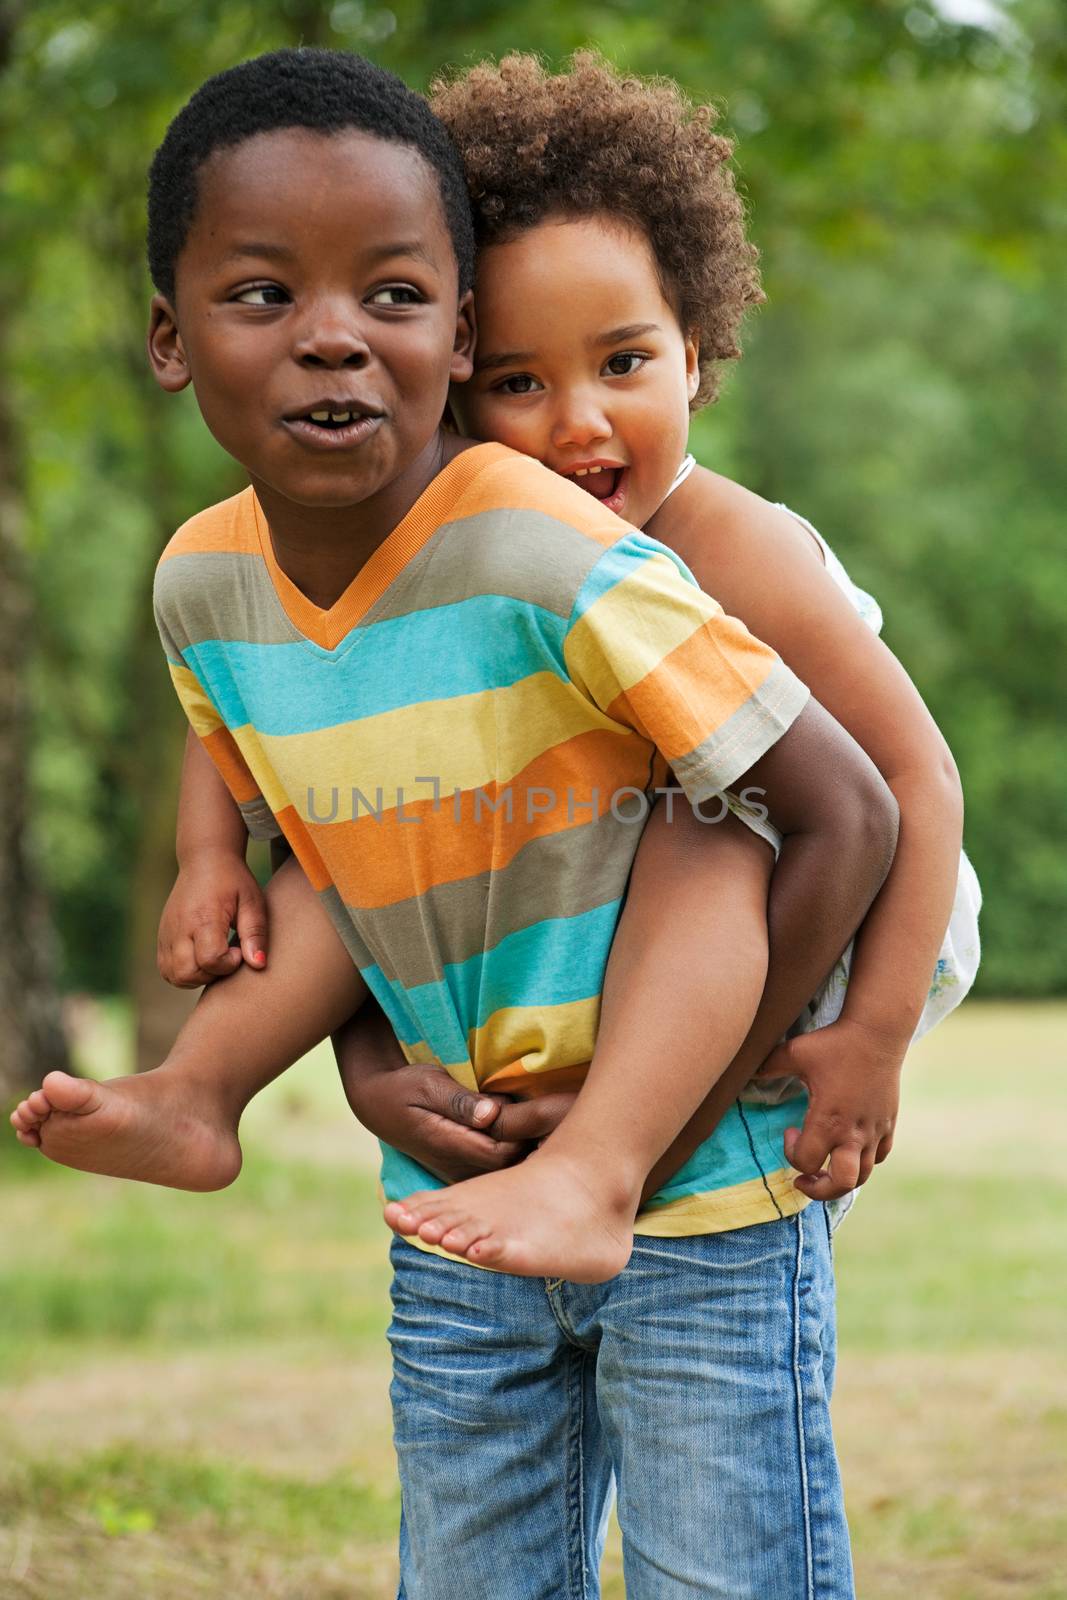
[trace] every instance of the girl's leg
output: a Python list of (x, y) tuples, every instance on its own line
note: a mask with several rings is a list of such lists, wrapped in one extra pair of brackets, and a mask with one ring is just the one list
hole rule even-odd
[(598, 1570), (611, 1488), (611, 1471), (595, 1406), (595, 1348), (567, 1339), (556, 1322), (545, 1283), (475, 1269), (397, 1240), (393, 1243), (392, 1400), (403, 1509), (400, 1600), (595, 1600), (599, 1593)]
[(630, 1253), (633, 1222), (647, 1175), (735, 1056), (751, 1025), (767, 972), (767, 897), (773, 859), (770, 846), (730, 815), (719, 823), (703, 823), (681, 802), (670, 817), (662, 805), (652, 814), (637, 852), (626, 903), (610, 954), (594, 1058), (574, 1108), (538, 1151), (517, 1166), (389, 1204), (384, 1215), (392, 1228), (503, 1271), (594, 1283), (620, 1272)]
[(597, 1381), (598, 1406), (617, 1474), (628, 1600), (851, 1600), (854, 1594), (849, 1539), (829, 1414), (834, 1344), (834, 1286), (828, 1234), (822, 1203), (813, 1203), (794, 1217), (718, 1234), (677, 1239), (638, 1238), (629, 1269), (604, 1290), (595, 1320), (602, 1332)]
[(100, 1082), (55, 1072), (16, 1110), (11, 1120), (22, 1143), (36, 1146), (52, 1160), (81, 1169), (196, 1190), (220, 1188), (235, 1178), (242, 1162), (236, 1129), (247, 1101), (309, 1049), (339, 1026), (360, 1004), (366, 991), (358, 972), (297, 862), (289, 861), (266, 889), (273, 931), (270, 966), (261, 972), (245, 967), (207, 987), (162, 1066), (144, 1074)]

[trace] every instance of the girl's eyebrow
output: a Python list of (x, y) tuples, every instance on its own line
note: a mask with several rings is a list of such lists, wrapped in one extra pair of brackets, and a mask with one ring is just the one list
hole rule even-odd
[(486, 356), (476, 356), (475, 369), (479, 371), (532, 362), (535, 358), (536, 353), (532, 351), (508, 352)]
[(651, 322), (646, 322), (621, 326), (590, 337), (586, 341), (588, 346), (593, 347), (630, 341), (661, 330), (659, 325)]
[[(612, 344), (623, 343), (654, 333), (662, 331), (660, 325), (650, 322), (625, 325), (587, 337), (585, 342), (588, 347), (595, 348)], [(508, 352), (476, 357), (475, 370), (480, 371), (530, 363), (536, 360), (536, 352), (529, 351)]]

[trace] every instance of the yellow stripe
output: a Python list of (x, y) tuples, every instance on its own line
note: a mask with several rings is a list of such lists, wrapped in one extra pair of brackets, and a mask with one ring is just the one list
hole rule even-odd
[(480, 1026), (468, 1034), (471, 1058), (484, 1077), (507, 1063), (520, 1062), (525, 1072), (532, 1075), (580, 1063), (588, 1063), (592, 1058), (600, 1009), (600, 996), (552, 1006), (522, 1007), (504, 1007), (495, 1012)]
[(793, 1187), (793, 1170), (784, 1168), (768, 1175), (766, 1181), (758, 1177), (727, 1188), (688, 1195), (640, 1213), (635, 1224), (635, 1234), (654, 1237), (681, 1237), (718, 1232), (775, 1220), (780, 1216), (794, 1216), (808, 1204), (807, 1198)]
[(573, 677), (587, 688), (599, 706), (609, 707), (620, 695), (654, 671), (658, 664), (710, 619), (722, 614), (719, 605), (683, 579), (667, 556), (655, 555), (642, 561), (639, 569), (599, 597), (569, 631), (565, 647), (565, 659)]
[[(308, 789), (312, 789), (314, 809), (320, 822), (331, 815), (333, 789), (338, 789), (338, 821), (352, 819), (351, 784), (357, 783), (370, 806), (376, 805), (376, 789), (382, 788), (384, 809), (392, 809), (402, 788), (406, 806), (433, 798), (430, 784), (414, 782), (421, 774), (438, 777), (443, 806), (451, 806), (453, 790), (472, 790), (493, 783), (502, 786), (544, 752), (591, 728), (615, 729), (620, 726), (588, 704), (582, 695), (551, 673), (537, 673), (513, 686), (431, 704), (422, 703), (322, 730), (294, 735), (259, 735), (263, 752), (302, 819), (308, 822)], [(524, 814), (525, 796), (515, 793), (516, 820)], [(246, 756), (258, 777), (261, 767)], [(358, 749), (358, 763), (353, 765), (353, 751)]]
[(172, 663), (168, 663), (173, 684), (194, 732), (201, 737), (217, 732), (224, 724), (204, 691), (198, 678), (186, 667)]

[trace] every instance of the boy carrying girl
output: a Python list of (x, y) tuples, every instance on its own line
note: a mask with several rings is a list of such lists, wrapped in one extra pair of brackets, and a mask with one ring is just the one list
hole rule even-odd
[[(547, 1087), (585, 1080), (570, 1115), (526, 1162), (474, 1182), (435, 1243), (494, 1273), (395, 1241), (394, 1399), (404, 1504), (401, 1592), (413, 1600), (471, 1591), (509, 1600), (591, 1593), (612, 1470), (618, 1478), (631, 1596), (850, 1594), (847, 1540), (827, 1411), (833, 1309), (825, 1219), (777, 1174), (783, 1127), (762, 1107), (761, 1153), (746, 1122), (723, 1171), (694, 1170), (689, 1191), (742, 1197), (754, 1226), (716, 1232), (682, 1203), (638, 1212), (650, 1172), (670, 1176), (670, 1148), (731, 1062), (757, 1066), (839, 955), (880, 886), (892, 858), (896, 807), (872, 765), (777, 657), (696, 588), (682, 562), (579, 489), (515, 452), (441, 432), (448, 385), (471, 373), (473, 240), (461, 166), (439, 123), (397, 80), (353, 56), (308, 50), (263, 57), (208, 82), (173, 123), (153, 166), (149, 249), (156, 286), (148, 350), (158, 382), (173, 392), (192, 382), (206, 425), (248, 473), (252, 487), (181, 528), (160, 563), (155, 600), (162, 639), (187, 716), (254, 834), (283, 836), (295, 856), (270, 886), (274, 940), (268, 972), (242, 971), (207, 993), (164, 1066), (140, 1078), (96, 1086), (54, 1074), (15, 1116), (20, 1138), (72, 1166), (202, 1189), (230, 1181), (237, 1169), (236, 1120), (247, 1097), (374, 994), (410, 1060), (440, 1063), (468, 1090), (517, 1066)], [(682, 927), (615, 934), (649, 799), (667, 784), (668, 765), (693, 806), (732, 788), (760, 788), (785, 841), (766, 896), (770, 853), (736, 818), (702, 829), (680, 804), (678, 823), (721, 864), (721, 897), (680, 909)], [(401, 1203), (424, 1175), (386, 1156), (386, 1196)], [(761, 996), (769, 921), (773, 948), (800, 951)], [(689, 397), (683, 380), (663, 425), (685, 428)], [(325, 957), (323, 909), (341, 939)]]

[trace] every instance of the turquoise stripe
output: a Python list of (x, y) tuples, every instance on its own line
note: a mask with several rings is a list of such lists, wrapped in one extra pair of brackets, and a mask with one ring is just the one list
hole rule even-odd
[(496, 946), (461, 963), (445, 965), (443, 981), (407, 990), (407, 998), (420, 1016), (435, 992), (441, 994), (443, 1003), (463, 1018), (467, 1027), (480, 1027), (497, 1011), (505, 1007), (556, 1006), (600, 994), (612, 937), (621, 911), (621, 900), (617, 899), (570, 918), (548, 918), (505, 937)]
[(593, 568), (578, 592), (568, 625), (568, 631), (603, 595), (637, 571), (643, 562), (657, 555), (666, 556), (691, 585), (699, 587), (690, 571), (675, 553), (654, 539), (636, 531), (623, 537), (608, 549)]
[(807, 1104), (807, 1096), (801, 1095), (776, 1106), (753, 1104), (733, 1105), (711, 1136), (699, 1146), (690, 1159), (660, 1191), (645, 1204), (652, 1207), (695, 1194), (707, 1193), (771, 1175), (787, 1165), (783, 1150), (783, 1136), (786, 1128), (802, 1124)]
[(311, 651), (301, 642), (267, 644), (209, 640), (187, 647), (183, 660), (209, 692), (225, 722), (232, 730), (250, 723), (263, 735), (291, 735), (320, 730), (404, 707), (508, 687), (535, 673), (547, 671), (567, 681), (561, 650), (567, 622), (549, 611), (506, 596), (480, 595), (454, 605), (443, 606), (353, 630), (334, 653)]
[(622, 908), (618, 898), (579, 916), (543, 920), (504, 938), (493, 949), (445, 966), (442, 980), (404, 989), (391, 985), (378, 966), (360, 969), (364, 980), (379, 999), (402, 1043), (426, 1040), (442, 1062), (467, 1060), (469, 1029), (480, 1027), (499, 1009), (515, 1007), (552, 1007), (600, 995), (611, 941)]
[[(360, 975), (381, 1007), (401, 1044), (413, 1045), (424, 1037), (404, 1004), (402, 989), (398, 992), (377, 966), (359, 967)], [(450, 1060), (463, 1059), (467, 1053), (465, 1045), (460, 1057), (450, 1056), (443, 1058)]]

